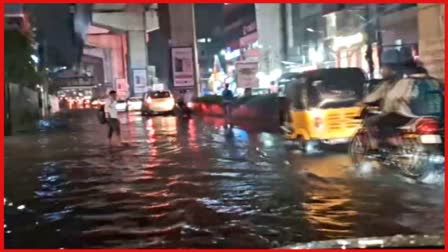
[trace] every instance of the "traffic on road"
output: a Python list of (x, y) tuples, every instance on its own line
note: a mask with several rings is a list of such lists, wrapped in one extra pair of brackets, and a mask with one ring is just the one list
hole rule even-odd
[(4, 247), (19, 249), (140, 248), (212, 249), (229, 248), (301, 249), (306, 248), (443, 248), (445, 241), (444, 223), (445, 173), (445, 135), (444, 4), (309, 4), (213, 3), (159, 4), (155, 3), (87, 4), (62, 3), (58, 4), (5, 4), (4, 9), (4, 159)]

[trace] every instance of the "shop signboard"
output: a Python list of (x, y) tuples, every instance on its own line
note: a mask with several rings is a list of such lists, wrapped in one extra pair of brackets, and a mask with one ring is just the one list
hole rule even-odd
[(226, 61), (229, 61), (237, 58), (240, 57), (241, 53), (241, 50), (239, 49), (237, 49), (232, 51), (228, 50), (228, 52), (225, 52), (224, 57)]
[(194, 74), (193, 53), (193, 49), (190, 47), (178, 47), (176, 48), (172, 48), (171, 55), (172, 64), (173, 80), (173, 87), (194, 87)]
[(146, 92), (147, 86), (147, 73), (146, 69), (133, 69), (133, 94), (136, 95), (142, 94)]
[(247, 59), (257, 59), (261, 56), (261, 52), (259, 48), (254, 48), (252, 49), (246, 50), (244, 53), (244, 58)]
[(245, 48), (249, 46), (249, 45), (254, 43), (258, 41), (258, 34), (259, 33), (255, 32), (253, 33), (252, 33), (240, 38), (240, 48)]
[(256, 75), (257, 75), (258, 69), (258, 62), (237, 62), (236, 64), (237, 80), (237, 87), (240, 88), (254, 88), (258, 87), (258, 79)]

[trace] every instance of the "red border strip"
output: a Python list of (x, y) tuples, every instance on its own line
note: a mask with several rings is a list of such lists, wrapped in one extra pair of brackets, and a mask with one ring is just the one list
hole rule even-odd
[[(447, 250), (447, 244), (446, 246), (448, 239), (446, 233), (446, 229), (448, 221), (446, 217), (447, 215), (447, 210), (446, 206), (447, 198), (446, 192), (448, 187), (445, 182), (445, 193), (444, 192), (445, 198), (444, 204), (445, 214), (445, 221), (444, 225), (445, 229), (445, 250)], [(445, 70), (445, 91), (446, 89), (447, 84), (446, 82), (448, 74), (446, 71), (448, 64), (448, 60), (446, 57), (446, 51), (444, 52), (445, 56), (444, 58), (445, 60), (444, 68)], [(445, 51), (448, 45), (448, 41), (446, 39), (446, 35), (448, 31), (446, 18), (445, 21), (444, 19), (445, 25)], [(447, 110), (448, 106), (445, 100), (445, 114), (444, 118), (446, 122), (446, 119), (448, 114)], [(447, 148), (447, 144), (445, 141), (445, 151), (444, 155), (446, 158)], [(446, 13), (448, 8), (446, 4), (445, 3), (444, 8), (445, 13)], [(446, 170), (447, 166), (448, 166), (446, 162), (445, 163), (445, 172)], [(447, 133), (445, 129), (445, 138), (446, 140)], [(447, 177), (446, 172), (445, 175), (445, 181)], [(446, 95), (443, 96), (445, 96), (444, 98), (446, 99)]]
[[(22, 3), (33, 3), (37, 4), (50, 3), (94, 3), (98, 4), (115, 3), (174, 3), (172, 4), (181, 3), (223, 3), (224, 2), (210, 0), (196, 0), (192, 1), (172, 0), (174, 1), (166, 0), (156, 1), (134, 0), (127, 1), (121, 0), (104, 0), (100, 1), (80, 0), (61, 0), (57, 1), (53, 0), (25, 0), (21, 1), (11, 0), (3, 0), (3, 3), (9, 3), (13, 4)], [(314, 3), (318, 4), (327, 3), (382, 3), (401, 3), (405, 4), (422, 3), (445, 3), (445, 0), (420, 1), (398, 0), (393, 1), (391, 0), (348, 0), (343, 1), (335, 0), (291, 0), (289, 1), (283, 0), (276, 1), (268, 0), (248, 1), (234, 0), (224, 1), (227, 3)]]
[[(5, 165), (4, 160), (5, 162), (4, 153), (4, 135), (5, 131), (4, 126), (4, 118), (3, 114), (0, 118), (1, 124), (0, 128), (1, 130), (1, 136), (2, 142), (0, 147), (2, 155), (1, 154), (0, 185), (0, 195), (4, 195), (4, 169)], [(0, 80), (4, 80), (4, 32), (0, 36), (0, 46), (3, 50), (0, 50), (0, 64), (2, 71), (0, 71)], [(3, 86), (0, 90), (0, 101), (1, 99), (0, 105), (4, 114), (5, 94), (5, 90)], [(0, 247), (4, 249), (4, 227), (0, 233), (1, 237), (0, 238)], [(1, 207), (0, 214), (0, 222), (3, 227), (4, 225), (4, 207)], [(0, 7), (0, 13), (4, 16), (4, 6), (3, 3)], [(4, 31), (4, 18), (0, 22), (0, 28)], [(2, 82), (4, 85), (4, 81)]]
[[(126, 1), (120, 0), (104, 0), (96, 2), (85, 0), (76, 0), (72, 1), (62, 0), (58, 1), (52, 0), (30, 0), (18, 1), (4, 0), (3, 3), (10, 3), (16, 4), (21, 3), (92, 3), (125, 3), (129, 2), (136, 3), (150, 3), (153, 1), (137, 0)], [(253, 1), (240, 1), (230, 0), (224, 2), (235, 3), (341, 3), (341, 1), (335, 0), (312, 0), (290, 1), (269, 1), (265, 0)], [(442, 0), (424, 1), (413, 1), (397, 0), (393, 1), (357, 0), (344, 1), (344, 3), (443, 3), (446, 2)], [(218, 3), (220, 2), (206, 0), (186, 1), (172, 1), (163, 0), (156, 3)], [(4, 153), (1, 158), (2, 163), (0, 171), (1, 175), (0, 184), (0, 194), (4, 195)], [(259, 249), (255, 250), (249, 249), (227, 249), (223, 250), (213, 249), (207, 249), (207, 251), (251, 251), (255, 252), (260, 251), (266, 251)], [(4, 117), (1, 117), (1, 133), (2, 143), (0, 148), (3, 154), (4, 152)], [(50, 249), (32, 249), (34, 250), (20, 249), (16, 250), (8, 249), (8, 250), (20, 252), (23, 251), (57, 251)], [(84, 251), (99, 251), (101, 250), (89, 249), (69, 249), (69, 251), (79, 252)], [(0, 246), (4, 248), (4, 229), (1, 229)], [(2, 69), (4, 69), (4, 50), (0, 50), (0, 56)], [(4, 208), (1, 208), (0, 215), (1, 223), (4, 224)], [(151, 251), (178, 251), (178, 249), (154, 249)], [(115, 251), (142, 251), (135, 249), (112, 249)], [(0, 44), (3, 49), (4, 47), (4, 32), (0, 37)], [(4, 4), (0, 5), (0, 13), (4, 16)], [(1, 99), (0, 106), (4, 112), (4, 99)], [(368, 250), (371, 251), (397, 251), (393, 249), (385, 249), (383, 250)], [(406, 251), (426, 251), (422, 249), (406, 249)], [(4, 28), (4, 18), (0, 22), (0, 28)], [(4, 97), (4, 87), (0, 91), (0, 96)], [(445, 102), (445, 119), (448, 115), (446, 111), (448, 106)], [(334, 249), (320, 250), (315, 250), (318, 251), (337, 251)], [(1, 71), (0, 75), (4, 80), (4, 71)], [(447, 66), (448, 61), (445, 57), (445, 70)], [(445, 49), (448, 45), (448, 43), (445, 39)], [(445, 24), (445, 35), (448, 30)], [(445, 217), (445, 225), (446, 226), (448, 222)], [(445, 71), (445, 80), (448, 75)], [(445, 237), (445, 244), (448, 240), (447, 237)], [(447, 6), (445, 4), (445, 11), (447, 10)], [(445, 208), (445, 216), (447, 212), (446, 207)], [(445, 190), (448, 186), (445, 183)], [(347, 250), (350, 251), (360, 251), (358, 250)], [(447, 146), (445, 141), (445, 151)], [(281, 251), (290, 251), (288, 250), (278, 250)], [(426, 250), (430, 252), (435, 250)], [(445, 131), (445, 137), (447, 134)], [(447, 165), (445, 162), (445, 168)]]

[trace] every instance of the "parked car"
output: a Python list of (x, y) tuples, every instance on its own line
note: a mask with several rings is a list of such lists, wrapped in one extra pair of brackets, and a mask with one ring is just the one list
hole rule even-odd
[(145, 94), (142, 109), (142, 115), (147, 115), (168, 114), (174, 114), (175, 104), (175, 100), (172, 94), (169, 90), (165, 90), (161, 91), (151, 91)]
[(126, 112), (128, 108), (127, 106), (127, 102), (124, 100), (118, 100), (116, 104), (116, 110), (119, 112)]
[(128, 111), (140, 111), (142, 109), (143, 103), (143, 99), (140, 97), (132, 97), (128, 99), (127, 103)]

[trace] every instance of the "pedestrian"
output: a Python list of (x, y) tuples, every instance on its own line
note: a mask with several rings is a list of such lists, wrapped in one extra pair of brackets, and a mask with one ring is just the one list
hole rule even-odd
[(114, 133), (115, 133), (119, 140), (121, 144), (124, 144), (121, 137), (120, 122), (118, 118), (118, 113), (116, 109), (117, 99), (117, 94), (115, 90), (111, 90), (109, 93), (109, 97), (106, 99), (105, 104), (105, 111), (108, 127), (108, 135), (109, 145), (113, 144), (112, 143), (112, 137)]
[(222, 93), (224, 107), (226, 116), (230, 116), (231, 114), (231, 105), (233, 101), (234, 96), (232, 91), (230, 90), (229, 89), (229, 84), (225, 84), (225, 88)]
[(184, 98), (184, 102), (187, 104), (193, 101), (193, 92), (191, 92), (191, 91), (187, 89), (184, 94), (183, 96)]
[(278, 92), (278, 87), (275, 81), (271, 81), (270, 84), (270, 93), (273, 94)]
[(185, 90), (181, 90), (177, 92), (175, 97), (178, 104), (182, 104), (184, 101), (184, 96)]

